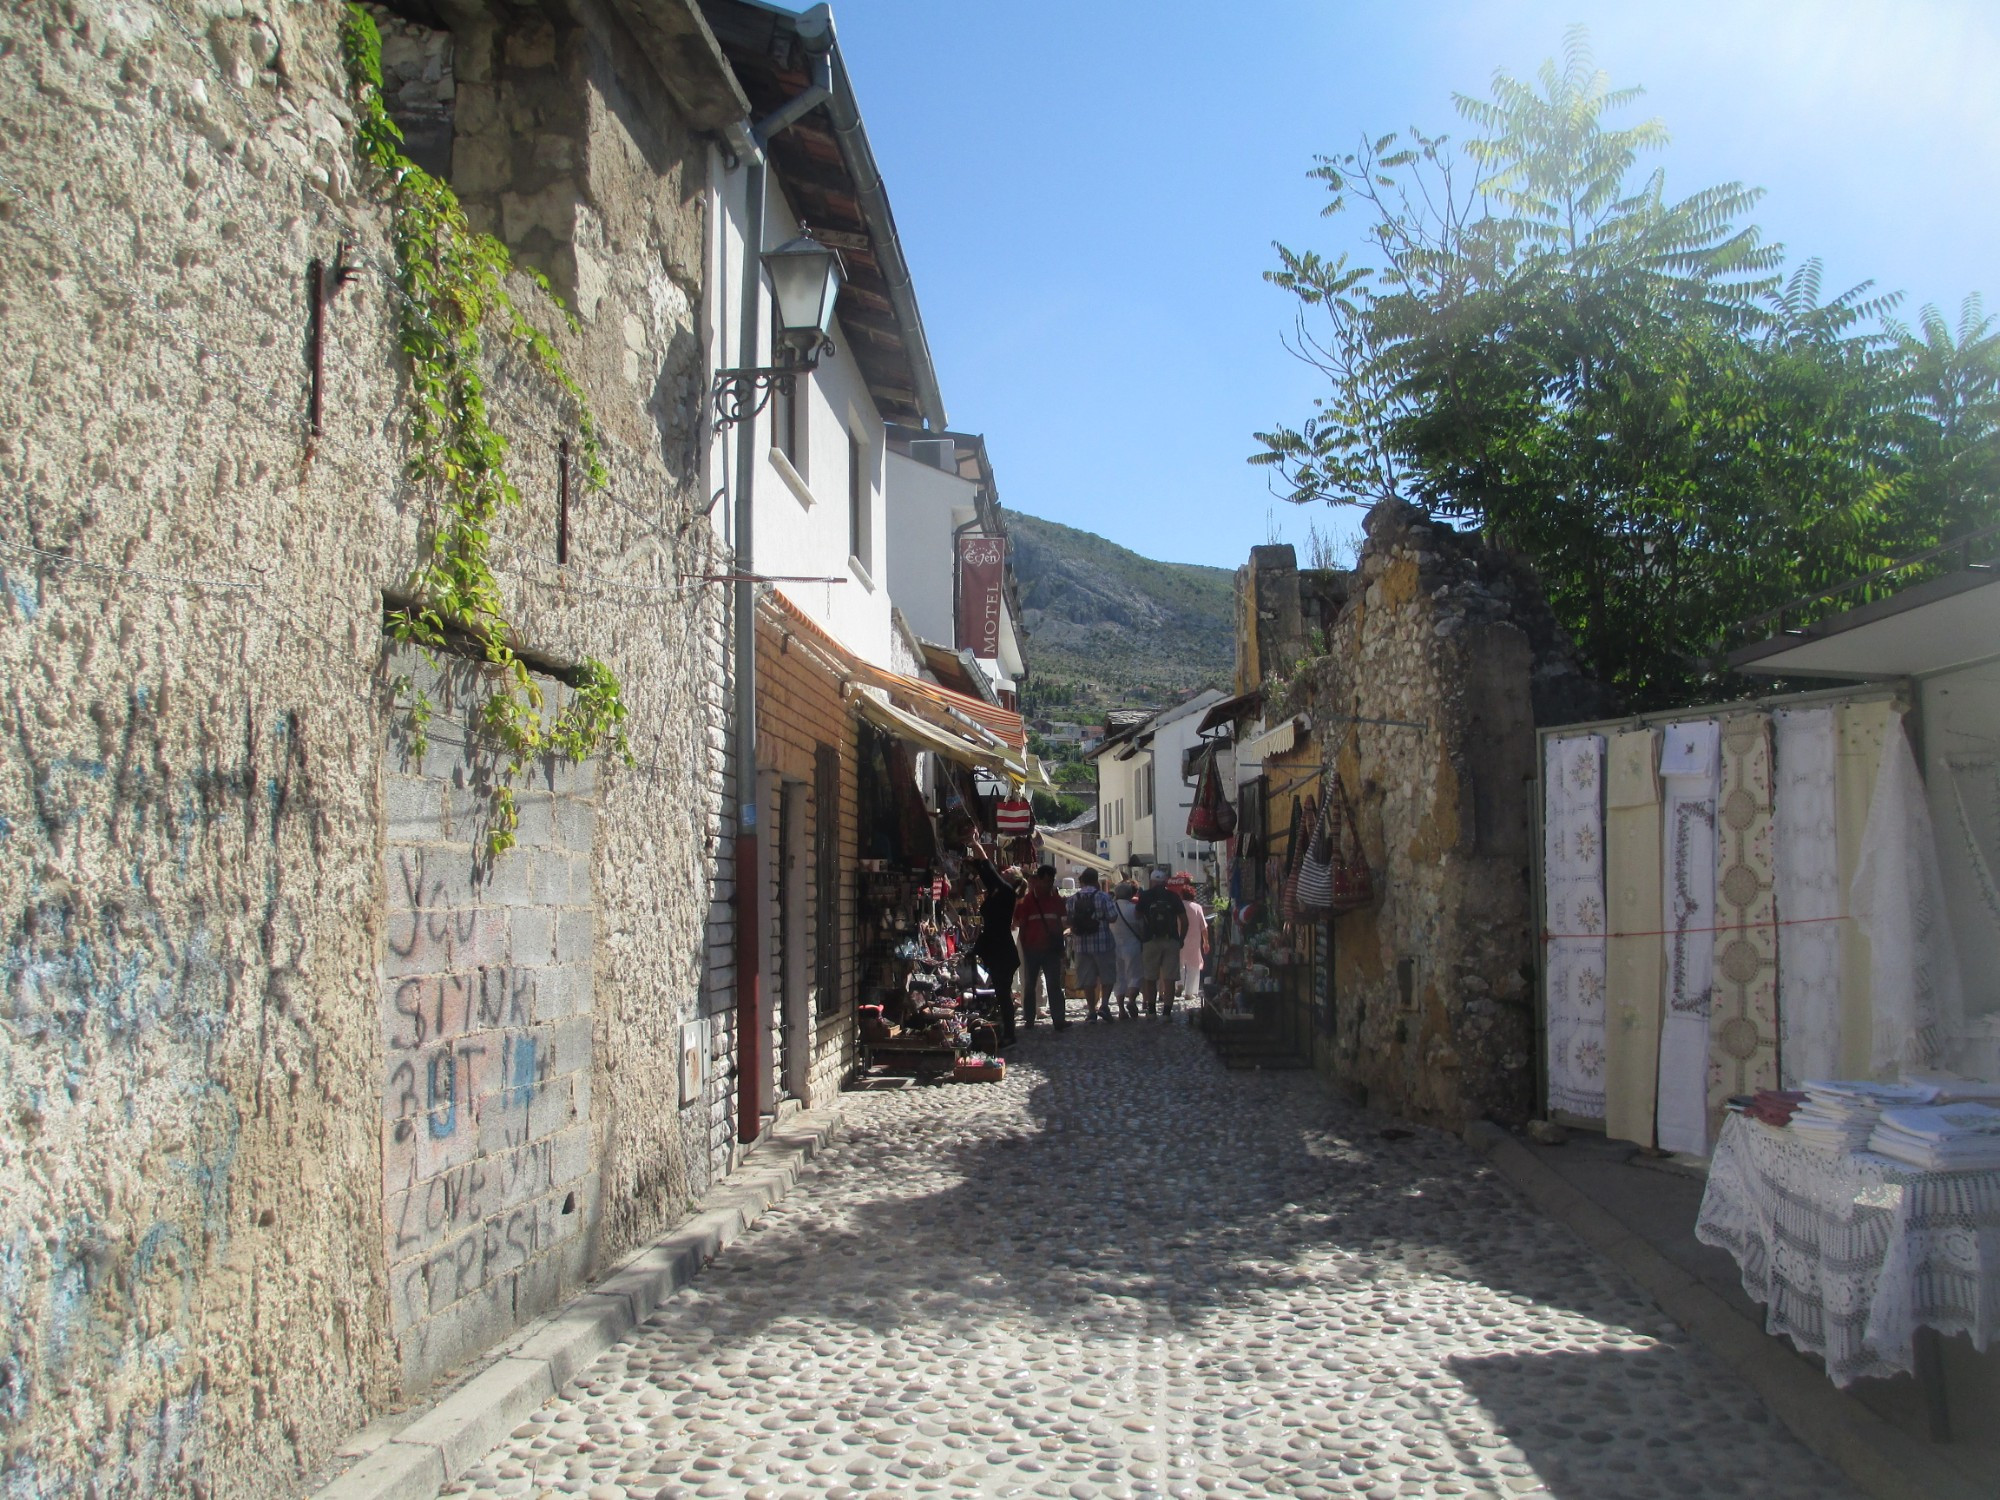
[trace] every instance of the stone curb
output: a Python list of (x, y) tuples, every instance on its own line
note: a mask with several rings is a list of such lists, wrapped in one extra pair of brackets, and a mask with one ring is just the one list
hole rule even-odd
[(384, 1437), (381, 1423), (357, 1440), (375, 1445), (335, 1479), (313, 1493), (313, 1500), (434, 1500), (442, 1486), (478, 1461), (542, 1404), (691, 1281), (707, 1263), (787, 1194), (816, 1154), (842, 1133), (838, 1113), (797, 1113), (774, 1127), (747, 1155), (739, 1169), (710, 1192), (697, 1213), (556, 1310), (516, 1333), (496, 1351), (498, 1357)]
[(1467, 1127), (1464, 1137), (1528, 1201), (1626, 1273), (1662, 1310), (1753, 1389), (1782, 1424), (1809, 1449), (1838, 1467), (1857, 1487), (1877, 1500), (1994, 1500), (1995, 1489), (1960, 1470), (1956, 1456), (1907, 1435), (1828, 1382), (1824, 1375), (1567, 1183), (1500, 1127), (1482, 1120)]

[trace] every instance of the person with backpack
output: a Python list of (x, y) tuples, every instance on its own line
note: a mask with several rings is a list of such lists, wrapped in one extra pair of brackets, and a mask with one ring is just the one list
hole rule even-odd
[(1012, 919), (1019, 938), (1024, 962), (1022, 974), (1023, 1024), (1031, 1029), (1036, 1023), (1038, 990), (1046, 990), (1051, 1019), (1056, 1029), (1067, 1029), (1067, 1021), (1063, 976), (1066, 959), (1064, 942), (1066, 914), (1065, 901), (1055, 889), (1055, 866), (1044, 863), (1036, 867), (1027, 890), (1016, 903)]
[(1142, 943), (1140, 969), (1148, 1017), (1160, 1012), (1163, 1018), (1171, 1020), (1175, 986), (1178, 979), (1182, 948), (1188, 932), (1188, 917), (1184, 902), (1168, 885), (1168, 871), (1157, 867), (1151, 873), (1148, 890), (1139, 897), (1137, 905)]
[(1115, 891), (1113, 933), (1117, 968), (1116, 985), (1119, 1015), (1128, 1020), (1137, 1020), (1137, 999), (1142, 988), (1140, 973), (1142, 942), (1137, 911), (1138, 886), (1133, 881), (1124, 880)]
[(1068, 925), (1076, 976), (1086, 1002), (1086, 1022), (1110, 1021), (1110, 999), (1116, 976), (1114, 938), (1112, 927), (1116, 914), (1111, 898), (1101, 889), (1098, 872), (1086, 869), (1079, 875), (1080, 887), (1068, 903)]

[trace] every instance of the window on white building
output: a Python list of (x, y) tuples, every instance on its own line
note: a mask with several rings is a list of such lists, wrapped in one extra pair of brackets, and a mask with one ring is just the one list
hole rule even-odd
[(848, 497), (850, 556), (866, 571), (872, 573), (872, 494), (868, 461), (868, 445), (864, 437), (849, 430)]

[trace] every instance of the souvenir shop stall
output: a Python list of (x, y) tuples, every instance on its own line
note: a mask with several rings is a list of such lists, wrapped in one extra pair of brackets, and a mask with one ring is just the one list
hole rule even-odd
[(1337, 773), (1317, 763), (1317, 750), (1301, 737), (1288, 755), (1265, 761), (1265, 774), (1240, 788), (1230, 856), (1230, 908), (1200, 1020), (1224, 1054), (1310, 1061), (1316, 1036), (1331, 1029), (1333, 919), (1373, 900), (1372, 878), (1355, 836), (1352, 805)]
[(997, 1002), (969, 961), (978, 930), (979, 886), (965, 865), (966, 851), (976, 838), (989, 848), (994, 842), (995, 805), (1005, 798), (981, 794), (972, 769), (933, 754), (922, 767), (908, 740), (863, 725), (859, 782), (860, 858), (855, 905), (863, 1071), (905, 1072), (978, 1081), (999, 1078), (1005, 1069), (998, 1059)]
[(1706, 1164), (1698, 1238), (1731, 1251), (1771, 1330), (1821, 1358), (1834, 1383), (1914, 1371), (1926, 1385), (1934, 1437), (1947, 1432), (1938, 1335), (1965, 1334), (1982, 1353), (2000, 1333), (2000, 1074), (1992, 1041), (2000, 1000), (2000, 668), (1962, 656), (2000, 638), (2000, 587), (1985, 586), (1992, 621), (1924, 629), (1906, 610), (1855, 614), (1898, 627), (1892, 641), (1830, 627), (1791, 633), (1734, 666), (1796, 678), (1817, 670), (1878, 683), (1541, 731), (1539, 914), (1542, 934), (1545, 1095), (1549, 1117)]

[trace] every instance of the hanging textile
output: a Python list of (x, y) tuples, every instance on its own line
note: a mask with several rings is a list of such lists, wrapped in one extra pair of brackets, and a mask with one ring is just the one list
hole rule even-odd
[(1873, 1021), (1870, 1061), (1873, 1070), (1937, 1067), (1947, 1060), (1962, 1031), (1962, 999), (1956, 953), (1950, 937), (1943, 884), (1924, 785), (1906, 735), (1893, 723), (1885, 743), (1850, 896), (1850, 909), (1870, 942)]
[(1836, 740), (1834, 712), (1824, 707), (1779, 711), (1774, 717), (1776, 756), (1774, 811), (1775, 892), (1778, 916), (1780, 1059), (1783, 1088), (1796, 1088), (1802, 1080), (1841, 1077), (1841, 888), (1837, 827)]
[(1546, 741), (1545, 754), (1544, 865), (1545, 907), (1548, 930), (1546, 957), (1546, 1005), (1549, 1108), (1585, 1118), (1601, 1119), (1605, 1111), (1605, 916), (1602, 802), (1604, 738), (1595, 734)]
[(1729, 1097), (1778, 1086), (1777, 937), (1774, 891), (1773, 794), (1769, 720), (1761, 713), (1734, 716), (1724, 721), (1720, 736), (1720, 785), (1717, 815), (1715, 954), (1709, 1029), (1708, 1140), (1718, 1137)]
[(1836, 838), (1843, 908), (1851, 919), (1835, 925), (1841, 929), (1841, 1009), (1839, 1078), (1867, 1077), (1873, 1070), (1870, 1060), (1873, 1032), (1871, 945), (1863, 925), (1852, 919), (1852, 906), (1846, 903), (1857, 867), (1882, 751), (1894, 716), (1892, 705), (1885, 699), (1867, 703), (1845, 703), (1836, 708)]
[(1654, 1146), (1664, 953), (1660, 932), (1661, 892), (1660, 788), (1655, 769), (1659, 735), (1644, 729), (1614, 735), (1607, 750), (1605, 861), (1609, 931), (1606, 966), (1606, 1044), (1605, 1121), (1608, 1136)]
[(1670, 724), (1663, 735), (1660, 770), (1663, 787), (1662, 876), (1662, 927), (1666, 930), (1664, 1008), (1661, 1036), (1657, 1110), (1658, 1144), (1665, 1150), (1707, 1155), (1708, 1024), (1714, 956), (1718, 726), (1713, 719)]
[(995, 808), (995, 822), (997, 831), (1003, 838), (1019, 838), (1031, 835), (1034, 828), (1034, 815), (1032, 805), (1026, 797), (1014, 795), (1001, 800)]

